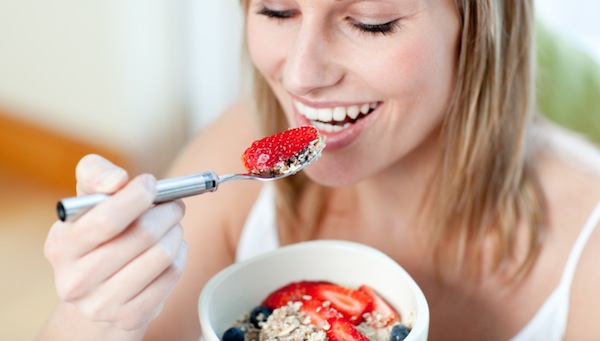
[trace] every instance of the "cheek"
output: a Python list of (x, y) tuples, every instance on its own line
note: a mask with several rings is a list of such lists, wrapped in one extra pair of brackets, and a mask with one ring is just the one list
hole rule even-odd
[(375, 59), (371, 58), (372, 64), (364, 73), (370, 75), (370, 83), (382, 94), (393, 102), (395, 108), (402, 112), (417, 110), (432, 112), (444, 112), (447, 106), (454, 87), (456, 60), (453, 42), (449, 41), (444, 42), (426, 35), (420, 35), (410, 39), (404, 40), (394, 48), (390, 48), (386, 54), (381, 54)]
[(265, 60), (269, 58), (269, 53), (265, 52), (268, 50), (266, 44), (265, 38), (260, 35), (260, 30), (255, 22), (252, 18), (248, 18), (247, 21), (246, 36), (249, 55), (252, 62), (258, 70), (262, 73), (264, 68), (269, 63)]
[(248, 51), (252, 62), (256, 69), (264, 78), (269, 85), (273, 93), (277, 98), (283, 107), (289, 121), (293, 122), (293, 111), (287, 99), (287, 94), (281, 85), (282, 74), (288, 47), (285, 42), (290, 40), (285, 30), (274, 32), (273, 25), (267, 26), (259, 20), (248, 19), (247, 34), (247, 39)]
[(382, 92), (387, 93), (392, 97), (395, 95), (405, 95), (416, 96), (415, 98), (427, 96), (440, 91), (445, 88), (449, 80), (448, 77), (451, 74), (454, 67), (451, 56), (438, 47), (429, 44), (425, 44), (421, 41), (414, 41), (406, 44), (393, 50), (394, 52), (384, 56), (368, 72), (372, 75), (378, 75), (373, 78), (373, 83), (378, 85)]
[(268, 27), (258, 18), (251, 16), (247, 20), (247, 39), (248, 49), (252, 62), (261, 74), (267, 79), (273, 78), (283, 61), (285, 48), (279, 35), (273, 34), (273, 30), (272, 25)]

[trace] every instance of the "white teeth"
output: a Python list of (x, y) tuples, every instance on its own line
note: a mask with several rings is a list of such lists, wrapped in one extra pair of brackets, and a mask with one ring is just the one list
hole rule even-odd
[(305, 106), (301, 102), (295, 101), (293, 101), (294, 104), (298, 112), (303, 113), (304, 111)]
[(356, 119), (358, 116), (360, 112), (359, 107), (355, 105), (353, 106), (348, 107), (347, 111), (347, 115), (352, 119)]
[(360, 111), (363, 114), (367, 114), (370, 109), (370, 105), (367, 103), (366, 103), (361, 106)]
[(336, 107), (333, 111), (333, 119), (336, 121), (342, 121), (345, 119), (346, 115), (346, 110), (342, 107)]
[(333, 110), (329, 108), (319, 108), (321, 109), (317, 109), (317, 112), (318, 120), (324, 122), (328, 122), (332, 121), (333, 117)]
[(305, 106), (303, 115), (304, 114), (309, 120), (317, 120), (318, 118), (318, 113), (317, 109), (311, 107)]
[(330, 133), (338, 132), (350, 126), (350, 122), (343, 125), (334, 125), (317, 121), (314, 122), (311, 122), (317, 129)]
[[(348, 118), (355, 120), (361, 114), (365, 115), (377, 107), (378, 102), (364, 103), (360, 105), (353, 105), (346, 107), (339, 106), (334, 108), (316, 108), (305, 105), (297, 101), (293, 101), (298, 112), (303, 115), (309, 120), (314, 121), (318, 121), (321, 123), (325, 123), (334, 121), (337, 122), (342, 122)], [(333, 128), (325, 128), (321, 130), (325, 130), (342, 128), (348, 125), (327, 125)]]

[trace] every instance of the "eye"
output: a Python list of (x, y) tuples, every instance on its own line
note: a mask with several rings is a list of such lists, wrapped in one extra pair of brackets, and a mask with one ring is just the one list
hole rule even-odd
[(282, 20), (294, 17), (296, 14), (296, 10), (274, 10), (264, 6), (256, 12), (258, 15), (262, 15), (267, 17), (271, 19)]
[(394, 33), (398, 29), (400, 28), (400, 19), (396, 19), (386, 23), (376, 24), (368, 24), (357, 21), (351, 18), (348, 18), (353, 28), (363, 33), (369, 33), (374, 35), (379, 34), (385, 35)]

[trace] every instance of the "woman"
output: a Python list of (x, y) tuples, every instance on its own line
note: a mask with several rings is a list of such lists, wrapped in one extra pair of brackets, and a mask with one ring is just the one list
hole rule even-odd
[[(77, 168), (78, 193), (119, 192), (74, 222), (54, 224), (44, 249), (55, 270), (60, 302), (42, 335), (42, 339), (119, 339), (196, 340), (200, 333), (195, 302), (204, 283), (225, 265), (267, 250), (265, 244), (251, 242), (257, 223), (247, 219), (250, 211), (276, 206), (276, 226), (261, 226), (277, 246), (317, 238), (351, 239), (379, 248), (405, 267), (424, 290), (431, 310), (430, 339), (493, 340), (569, 339), (584, 340), (600, 334), (600, 327), (590, 316), (600, 316), (600, 297), (595, 294), (600, 274), (593, 260), (600, 256), (600, 233), (592, 233), (600, 218), (600, 155), (588, 143), (535, 117), (532, 56), (533, 1), (405, 0), (359, 1), (307, 0), (244, 0), (248, 50), (255, 69), (255, 101), (240, 101), (184, 149), (168, 176), (174, 176), (210, 169), (223, 174), (240, 168), (240, 153), (254, 140), (297, 125), (314, 124), (327, 139), (327, 147), (320, 159), (298, 175), (276, 183), (274, 188), (251, 182), (236, 182), (220, 188), (218, 193), (186, 199), (187, 211), (180, 201), (150, 207), (156, 191), (154, 178), (145, 174), (129, 182), (125, 172), (96, 155), (84, 158)], [(181, 225), (186, 226), (184, 243)]]

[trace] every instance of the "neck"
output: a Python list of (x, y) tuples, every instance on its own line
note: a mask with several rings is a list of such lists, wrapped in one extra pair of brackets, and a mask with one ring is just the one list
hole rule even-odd
[(364, 207), (367, 212), (378, 212), (384, 215), (392, 214), (396, 216), (400, 215), (407, 219), (413, 219), (419, 216), (423, 201), (430, 184), (430, 180), (438, 165), (440, 149), (436, 139), (432, 137), (410, 153), (394, 164), (380, 172), (368, 178), (356, 185), (360, 205)]

